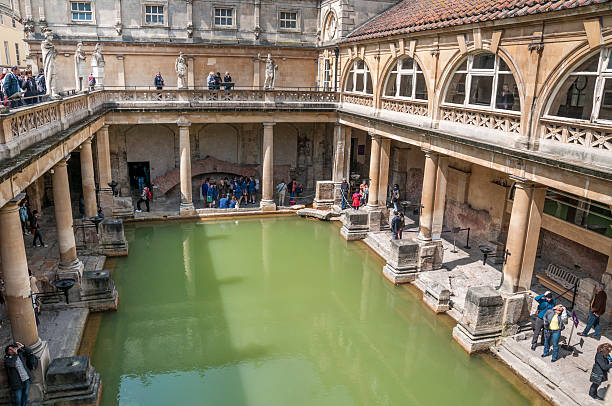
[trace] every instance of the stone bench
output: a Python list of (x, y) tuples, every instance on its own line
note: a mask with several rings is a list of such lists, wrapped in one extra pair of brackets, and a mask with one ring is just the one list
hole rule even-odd
[(563, 294), (562, 296), (571, 302), (574, 294), (572, 289), (577, 284), (578, 284), (581, 278), (565, 268), (553, 264), (549, 264), (544, 274), (539, 274), (535, 276), (541, 284), (552, 291), (559, 294)]

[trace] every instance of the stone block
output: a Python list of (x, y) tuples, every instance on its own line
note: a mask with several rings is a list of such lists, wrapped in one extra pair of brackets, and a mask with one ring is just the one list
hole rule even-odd
[(340, 232), (345, 239), (349, 241), (363, 239), (366, 237), (368, 230), (368, 213), (364, 211), (347, 211), (344, 215), (343, 225)]
[(128, 243), (125, 237), (124, 231), (123, 220), (119, 219), (105, 219), (99, 224), (100, 242), (99, 249), (102, 254), (108, 256), (124, 256), (128, 255)]
[(384, 230), (386, 225), (388, 226), (387, 218), (385, 218), (383, 210), (378, 208), (376, 209), (368, 209), (368, 219), (369, 231), (376, 232)]
[(86, 301), (91, 311), (100, 311), (117, 310), (118, 300), (118, 294), (113, 281), (110, 276), (110, 271), (106, 270), (96, 270), (92, 271), (84, 271), (81, 284), (81, 301)]
[(414, 239), (403, 239), (401, 240), (392, 240), (390, 246), (389, 256), (386, 264), (383, 268), (383, 273), (385, 277), (395, 284), (406, 283), (411, 282), (416, 279), (419, 245)]
[[(579, 282), (576, 297), (575, 305), (575, 309), (578, 315), (586, 319), (588, 316), (591, 306), (591, 302), (594, 294), (597, 281), (590, 278), (582, 278)], [(604, 312), (604, 320), (606, 315)]]
[(81, 406), (98, 405), (100, 400), (101, 390), (101, 381), (100, 376), (90, 364), (89, 356), (82, 355), (80, 356), (66, 357), (54, 359), (49, 366), (46, 373), (46, 381), (45, 404), (61, 406), (77, 405)]
[(425, 291), (423, 295), (423, 300), (427, 306), (431, 308), (435, 313), (442, 313), (450, 310), (450, 291), (439, 284), (434, 282), (433, 284), (427, 285)]
[(453, 330), (453, 338), (469, 353), (486, 350), (501, 336), (504, 307), (504, 301), (501, 294), (491, 286), (478, 286), (469, 288), (466, 296), (463, 315), (457, 326)]
[(97, 229), (95, 222), (90, 220), (85, 220), (81, 221), (75, 221), (74, 227), (75, 231), (75, 238), (76, 246), (78, 250), (90, 250), (95, 249), (98, 245), (99, 241)]
[(117, 197), (113, 197), (112, 216), (114, 218), (126, 218), (133, 217), (134, 212), (134, 208), (131, 197), (121, 197), (115, 196)]
[(313, 208), (320, 210), (331, 210), (334, 203), (334, 181), (317, 181), (316, 184), (315, 197), (313, 203)]
[(504, 307), (502, 321), (502, 336), (512, 336), (527, 331), (531, 330), (530, 310), (532, 299), (527, 293), (520, 293), (516, 294), (502, 295), (504, 302)]
[(436, 240), (432, 241), (419, 241), (418, 268), (418, 272), (423, 272), (435, 270), (442, 268), (443, 254), (443, 246), (441, 240)]

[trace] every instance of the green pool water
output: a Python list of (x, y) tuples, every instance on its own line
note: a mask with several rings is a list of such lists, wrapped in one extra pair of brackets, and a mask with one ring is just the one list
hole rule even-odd
[(345, 243), (332, 223), (308, 221), (290, 217), (139, 226), (128, 229), (130, 257), (116, 261), (113, 276), (120, 294), (119, 312), (103, 315), (91, 361), (103, 378), (102, 405), (226, 405), (230, 406), (351, 405), (526, 405), (533, 404), (481, 357), (469, 357), (453, 341), (446, 320), (433, 314), (408, 289), (393, 286), (381, 276), (382, 261), (360, 243)]

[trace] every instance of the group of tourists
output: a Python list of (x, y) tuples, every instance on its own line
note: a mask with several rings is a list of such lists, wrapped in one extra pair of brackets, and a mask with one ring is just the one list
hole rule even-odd
[(45, 81), (44, 70), (40, 69), (39, 73), (35, 78), (30, 70), (23, 74), (16, 65), (11, 68), (3, 68), (0, 74), (0, 103), (4, 106), (11, 108), (37, 103), (41, 101), (41, 95), (46, 95), (46, 85)]
[(285, 204), (286, 194), (289, 193), (289, 205), (296, 205), (296, 198), (300, 196), (303, 191), (303, 185), (299, 183), (293, 178), (287, 185), (283, 179), (277, 186), (277, 206), (284, 206)]
[(23, 235), (33, 235), (33, 246), (36, 247), (47, 246), (44, 242), (40, 227), (38, 210), (32, 210), (27, 196), (19, 202), (19, 214)]
[[(212, 70), (208, 76), (206, 80), (206, 85), (209, 90), (220, 90), (222, 86), (226, 90), (231, 90), (234, 86), (230, 72), (226, 72), (224, 77), (219, 71), (215, 74)], [(165, 83), (160, 71), (154, 76), (154, 85), (157, 90), (163, 90)]]
[(238, 208), (243, 207), (249, 204), (255, 204), (260, 185), (259, 180), (250, 175), (230, 178), (226, 177), (218, 182), (216, 180), (208, 178), (202, 180), (200, 187), (200, 198), (204, 203), (204, 207), (213, 208)]
[(394, 215), (391, 221), (392, 240), (397, 240), (402, 238), (403, 231), (405, 227), (405, 218), (404, 213), (394, 210), (393, 215)]
[[(543, 294), (536, 296), (535, 301), (539, 304), (535, 315), (534, 334), (531, 343), (531, 349), (535, 351), (539, 342), (544, 346), (542, 357), (547, 357), (551, 355), (551, 362), (557, 362), (559, 358), (559, 343), (561, 336), (561, 332), (565, 327), (569, 320), (567, 309), (562, 305), (556, 303), (556, 299), (551, 291), (547, 291)], [(605, 343), (598, 346), (595, 359), (590, 378), (591, 386), (588, 393), (592, 398), (602, 400), (597, 391), (602, 382), (607, 381), (608, 371), (612, 366), (612, 345)], [(599, 341), (601, 337), (599, 321), (605, 311), (607, 298), (603, 285), (597, 283), (591, 303), (589, 315), (585, 329), (577, 334), (582, 337), (589, 338)], [(593, 334), (589, 334), (592, 328), (594, 330)], [(552, 354), (549, 349), (552, 345)]]

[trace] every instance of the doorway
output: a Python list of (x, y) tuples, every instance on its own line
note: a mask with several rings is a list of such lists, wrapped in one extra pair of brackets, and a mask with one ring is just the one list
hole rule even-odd
[(132, 190), (141, 191), (144, 185), (150, 185), (150, 167), (149, 162), (128, 162), (128, 171), (130, 182), (130, 186)]

